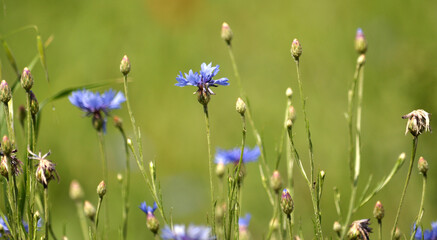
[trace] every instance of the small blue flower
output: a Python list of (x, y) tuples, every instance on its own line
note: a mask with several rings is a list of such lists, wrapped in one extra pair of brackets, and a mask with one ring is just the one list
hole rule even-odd
[(174, 225), (173, 231), (169, 226), (167, 226), (162, 230), (161, 237), (164, 240), (212, 240), (216, 238), (211, 236), (211, 229), (210, 227), (202, 226), (188, 225), (190, 226), (186, 229), (185, 225)]
[[(240, 147), (236, 147), (236, 148), (228, 150), (218, 149), (217, 150), (215, 157), (215, 163), (218, 164), (222, 163), (223, 164), (238, 164), (240, 159), (241, 152), (241, 148)], [(252, 161), (257, 161), (260, 155), (260, 150), (257, 146), (252, 149), (245, 147), (243, 153), (243, 160), (242, 158), (243, 163), (254, 162)]]
[[(10, 231), (7, 225), (7, 217), (5, 216), (4, 218), (0, 217), (0, 224), (3, 230), (2, 230), (5, 236), (10, 234)], [(29, 230), (29, 226), (28, 223), (23, 220), (23, 226), (26, 232), (30, 231)], [(39, 219), (37, 223), (37, 230), (39, 230), (42, 226), (43, 222), (42, 219)], [(2, 234), (0, 234), (0, 237), (2, 237)]]
[(157, 206), (156, 202), (154, 202), (153, 207), (147, 205), (145, 201), (144, 202), (143, 201), (139, 207), (141, 210), (149, 216), (150, 215), (154, 216), (154, 213), (157, 208)]
[(94, 93), (91, 91), (84, 89), (82, 90), (78, 90), (73, 92), (69, 97), (70, 102), (85, 112), (87, 116), (93, 115), (92, 121), (95, 128), (99, 131), (101, 130), (106, 131), (106, 118), (103, 118), (101, 111), (106, 115), (109, 115), (110, 110), (120, 108), (121, 103), (126, 101), (125, 97), (122, 92), (116, 93), (114, 90), (110, 89), (102, 94), (98, 92)]
[(198, 87), (198, 90), (194, 93), (198, 93), (198, 101), (205, 105), (209, 102), (210, 95), (216, 95), (209, 87), (216, 87), (219, 85), (225, 86), (229, 85), (227, 78), (222, 78), (215, 80), (211, 79), (219, 72), (219, 64), (212, 68), (212, 63), (207, 64), (202, 62), (200, 72), (194, 72), (190, 69), (188, 73), (189, 74), (185, 73), (185, 78), (181, 71), (175, 79), (179, 82), (174, 85), (181, 87), (184, 87), (189, 85), (193, 86)]
[(239, 228), (241, 232), (242, 229), (247, 230), (248, 227), (251, 219), (251, 214), (248, 213), (244, 216), (246, 217), (240, 217), (239, 220)]
[[(434, 222), (431, 224), (432, 228), (433, 229), (429, 230), (428, 229), (423, 232), (424, 240), (437, 240), (437, 222)], [(415, 235), (415, 239), (420, 240), (422, 239), (422, 229), (419, 227), (418, 227)]]

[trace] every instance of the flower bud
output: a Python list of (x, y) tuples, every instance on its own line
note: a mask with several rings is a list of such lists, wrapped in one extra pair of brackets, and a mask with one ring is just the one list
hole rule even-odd
[(272, 175), (270, 179), (270, 184), (271, 188), (276, 192), (274, 193), (279, 193), (279, 192), (282, 187), (282, 180), (280, 174), (278, 170), (275, 170)]
[(0, 166), (0, 174), (7, 179), (8, 179), (9, 173), (8, 163), (7, 160), (8, 162), (7, 156), (3, 156), (1, 157)]
[(319, 174), (321, 179), (324, 180), (325, 176), (325, 173), (322, 169)]
[(394, 239), (396, 240), (400, 240), (401, 238), (402, 233), (401, 232), (399, 228), (397, 227), (395, 231)]
[(120, 67), (120, 72), (125, 76), (127, 76), (129, 73), (131, 69), (131, 65), (129, 60), (127, 56), (125, 55), (124, 55), (121, 62)]
[(96, 214), (96, 210), (94, 206), (88, 201), (85, 201), (84, 204), (84, 212), (87, 217), (92, 221), (94, 221), (95, 216)]
[(293, 122), (289, 119), (287, 119), (285, 124), (287, 128), (287, 129), (291, 129), (293, 124)]
[(290, 193), (288, 189), (284, 189), (282, 193), (281, 200), (281, 207), (283, 211), (286, 215), (290, 215), (292, 212), (294, 208), (294, 203), (291, 197)]
[(342, 228), (340, 223), (337, 221), (335, 221), (333, 225), (333, 229), (335, 232), (340, 233)]
[(217, 177), (221, 179), (223, 177), (226, 170), (226, 167), (224, 163), (218, 163), (216, 166), (216, 170), (215, 170)]
[(123, 175), (120, 173), (118, 173), (117, 176), (117, 180), (121, 183), (123, 180)]
[(159, 222), (157, 218), (152, 214), (149, 214), (147, 217), (147, 221), (146, 223), (147, 227), (153, 234), (157, 234), (159, 229)]
[(291, 88), (287, 88), (286, 93), (287, 98), (290, 100), (292, 99), (293, 92)]
[(364, 65), (366, 61), (366, 57), (365, 54), (361, 54), (357, 59), (357, 63), (359, 66), (363, 66)]
[(381, 202), (379, 201), (377, 201), (374, 208), (373, 213), (374, 217), (379, 221), (377, 222), (381, 222), (382, 218), (383, 219), (385, 211), (384, 212), (384, 208)]
[(367, 49), (367, 42), (365, 37), (361, 28), (358, 28), (356, 33), (355, 42), (355, 50), (360, 54), (365, 54)]
[(104, 181), (101, 181), (98, 186), (97, 189), (97, 193), (99, 197), (99, 198), (103, 198), (106, 193), (106, 185)]
[(113, 117), (114, 124), (116, 128), (122, 129), (122, 119), (120, 117), (116, 116)]
[(226, 208), (226, 204), (224, 203), (222, 204), (216, 205), (215, 210), (215, 214), (216, 222), (221, 223), (223, 223), (224, 219), (222, 218), (225, 216)]
[(70, 185), (69, 195), (71, 199), (75, 201), (79, 201), (83, 199), (84, 195), (84, 193), (78, 181), (74, 180), (73, 180)]
[(30, 97), (30, 109), (32, 116), (35, 116), (39, 111), (39, 105), (36, 97), (32, 91), (29, 91)]
[(34, 214), (34, 218), (37, 222), (41, 217), (39, 211), (36, 211)]
[(297, 39), (294, 39), (291, 45), (291, 54), (295, 60), (296, 61), (298, 61), (300, 56), (301, 56), (302, 52), (302, 47), (300, 43)]
[(29, 69), (26, 66), (23, 71), (20, 80), (21, 84), (24, 89), (28, 92), (32, 88), (34, 80), (33, 81), (33, 77)]
[(292, 123), (295, 122), (296, 118), (296, 112), (294, 107), (293, 106), (289, 106), (288, 110), (287, 119), (291, 121)]
[(221, 38), (226, 41), (226, 42), (229, 46), (233, 37), (233, 33), (229, 25), (225, 22), (223, 22), (221, 30)]
[(12, 97), (11, 90), (8, 85), (6, 81), (4, 80), (2, 80), (0, 84), (0, 101), (1, 101), (5, 104), (7, 104), (9, 102)]
[(6, 135), (5, 134), (2, 140), (1, 146), (4, 154), (6, 155), (10, 155), (13, 149), (12, 143)]
[(418, 168), (421, 173), (425, 176), (426, 176), (428, 169), (428, 162), (422, 157), (420, 157), (418, 161)]
[(243, 116), (244, 116), (246, 109), (246, 105), (244, 101), (240, 98), (238, 98), (236, 104), (236, 111)]

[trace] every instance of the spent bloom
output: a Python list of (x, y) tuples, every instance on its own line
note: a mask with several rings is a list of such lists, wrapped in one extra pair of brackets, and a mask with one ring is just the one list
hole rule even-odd
[(4, 176), (6, 178), (8, 178), (8, 173), (9, 171), (7, 162), (9, 157), (11, 158), (11, 162), (12, 174), (16, 174), (14, 175), (17, 176), (22, 172), (22, 167), (23, 163), (16, 157), (17, 149), (13, 149), (9, 155), (10, 156), (6, 156), (3, 151), (0, 151), (0, 174)]
[(431, 132), (430, 125), (430, 114), (422, 109), (418, 109), (413, 111), (401, 117), (404, 119), (408, 119), (408, 122), (407, 122), (405, 134), (407, 134), (409, 130), (412, 135), (416, 137), (426, 131)]
[(204, 105), (208, 104), (211, 95), (216, 95), (209, 87), (216, 87), (219, 85), (225, 86), (229, 85), (227, 78), (222, 78), (215, 80), (211, 79), (219, 72), (219, 64), (212, 68), (212, 63), (207, 64), (202, 62), (200, 72), (194, 72), (191, 70), (187, 73), (182, 74), (182, 71), (176, 78), (177, 82), (175, 85), (180, 87), (184, 87), (189, 85), (194, 86), (199, 88), (195, 93), (197, 93), (199, 102)]
[(373, 230), (369, 227), (370, 223), (370, 219), (363, 219), (359, 220), (353, 221), (350, 227), (347, 236), (348, 234), (348, 239), (353, 240), (370, 240), (369, 235), (372, 231)]
[(92, 116), (92, 122), (94, 127), (99, 131), (101, 130), (106, 131), (106, 119), (102, 115), (102, 111), (105, 115), (109, 115), (110, 110), (119, 109), (121, 104), (126, 100), (124, 94), (121, 92), (116, 93), (116, 91), (110, 89), (102, 94), (84, 89), (82, 90), (78, 90), (73, 92), (69, 97), (70, 102), (74, 105), (79, 108), (86, 113), (86, 116)]
[(50, 160), (46, 158), (52, 153), (50, 151), (43, 155), (39, 151), (38, 155), (37, 155), (28, 149), (29, 155), (30, 153), (29, 159), (32, 159), (40, 161), (37, 165), (36, 176), (37, 181), (39, 182), (46, 188), (48, 184), (51, 180), (56, 178), (59, 182), (59, 176), (55, 168), (56, 164), (55, 164)]
[(429, 229), (427, 229), (422, 232), (422, 229), (419, 227), (418, 227), (415, 235), (414, 238), (420, 240), (422, 239), (422, 233), (423, 235), (423, 239), (426, 240), (437, 240), (437, 222), (432, 222), (434, 223), (431, 223), (432, 228), (428, 230)]
[(187, 229), (184, 225), (174, 225), (173, 231), (169, 226), (167, 226), (162, 230), (161, 237), (164, 240), (211, 240), (216, 238), (212, 236), (211, 235), (211, 227), (201, 226), (189, 225)]
[[(240, 159), (241, 154), (241, 150), (240, 146), (229, 150), (217, 149), (217, 152), (215, 156), (215, 163), (218, 164), (238, 164)], [(243, 157), (242, 162), (245, 163), (257, 161), (260, 155), (260, 150), (257, 146), (252, 149), (245, 147), (243, 153)]]

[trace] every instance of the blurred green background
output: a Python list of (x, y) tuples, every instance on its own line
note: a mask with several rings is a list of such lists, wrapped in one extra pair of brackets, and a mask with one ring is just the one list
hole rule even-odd
[[(134, 114), (143, 134), (145, 161), (156, 160), (165, 206), (175, 223), (206, 224), (206, 214), (209, 210), (209, 191), (206, 137), (202, 109), (193, 95), (194, 87), (179, 88), (174, 86), (179, 71), (198, 70), (202, 62), (220, 64), (219, 77), (229, 77), (231, 86), (217, 88), (209, 105), (213, 147), (231, 148), (239, 145), (241, 140), (240, 118), (233, 108), (239, 93), (226, 47), (219, 34), (222, 21), (228, 22), (234, 33), (233, 47), (245, 88), (251, 100), (255, 121), (265, 140), (269, 165), (273, 165), (280, 136), (286, 99), (284, 94), (287, 87), (295, 88), (294, 103), (298, 114), (296, 138), (298, 148), (305, 163), (308, 159), (303, 119), (297, 88), (295, 65), (289, 53), (290, 43), (296, 36), (303, 45), (301, 67), (315, 151), (316, 169), (326, 171), (322, 210), (325, 235), (335, 237), (331, 224), (337, 219), (333, 201), (333, 187), (338, 186), (342, 195), (342, 208), (346, 211), (350, 190), (347, 163), (347, 128), (344, 116), (347, 104), (347, 90), (353, 75), (357, 55), (353, 46), (356, 29), (362, 27), (369, 44), (365, 73), (362, 136), (362, 172), (359, 191), (363, 189), (368, 177), (373, 175), (373, 185), (389, 172), (401, 151), (410, 154), (411, 136), (404, 134), (406, 121), (400, 117), (414, 109), (422, 108), (431, 113), (437, 112), (436, 90), (437, 34), (437, 2), (429, 1), (312, 1), (152, 0), (112, 1), (18, 1), (2, 0), (0, 31), (2, 35), (29, 24), (38, 26), (44, 40), (53, 34), (54, 40), (46, 52), (51, 83), (46, 82), (40, 63), (34, 67), (35, 86), (33, 90), (40, 101), (65, 88), (95, 82), (120, 79), (119, 64), (123, 55), (128, 54), (132, 64), (130, 91)], [(51, 159), (56, 162), (61, 181), (50, 185), (52, 217), (55, 231), (60, 237), (65, 227), (69, 239), (81, 239), (81, 234), (74, 203), (68, 196), (70, 180), (77, 179), (85, 189), (87, 199), (97, 204), (95, 189), (102, 177), (97, 138), (89, 120), (65, 98), (44, 108), (38, 147), (44, 152), (52, 150)], [(262, 239), (271, 217), (271, 209), (261, 184), (257, 164), (249, 164), (243, 192), (242, 213), (252, 213), (250, 228), (254, 239)], [(111, 179), (108, 185), (108, 195), (110, 209), (111, 239), (116, 239), (121, 219), (121, 190), (116, 178), (117, 173), (122, 172), (125, 161), (122, 140), (110, 119), (105, 137)], [(407, 168), (407, 162), (385, 189), (354, 215), (352, 219), (371, 218), (376, 231), (377, 224), (372, 215), (374, 203), (380, 199), (386, 210), (384, 229), (387, 238), (392, 226)], [(128, 239), (152, 239), (146, 227), (146, 216), (137, 207), (142, 200), (152, 204), (152, 198), (133, 160)], [(427, 226), (436, 219), (436, 177), (434, 167), (436, 135), (427, 133), (420, 137), (418, 155), (428, 159), (430, 170), (423, 224)], [(299, 173), (295, 170), (295, 212), (307, 239), (312, 237), (312, 210), (309, 192)], [(404, 233), (409, 233), (420, 204), (421, 177), (415, 167), (399, 225)], [(37, 54), (35, 32), (28, 30), (7, 38), (21, 70)], [(2, 49), (2, 78), (12, 83), (15, 76)], [(122, 109), (112, 113), (123, 117), (128, 135), (133, 136), (124, 104)], [(15, 108), (26, 102), (21, 88), (14, 97)], [(17, 139), (21, 152), (25, 152), (23, 137)], [(249, 129), (248, 146), (256, 144)], [(280, 170), (285, 178), (286, 171), (283, 160)], [(17, 120), (17, 135), (23, 136)], [(122, 84), (113, 84), (113, 88), (121, 90)]]

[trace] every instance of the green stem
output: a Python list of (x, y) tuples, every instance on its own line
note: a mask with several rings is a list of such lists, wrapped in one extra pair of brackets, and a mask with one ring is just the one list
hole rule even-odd
[(413, 166), (417, 148), (418, 140), (418, 136), (413, 137), (412, 152), (410, 161), (409, 168), (404, 186), (401, 197), (395, 220), (393, 228), (391, 234), (391, 238), (394, 239), (394, 237), (397, 225), (399, 219), (400, 213), (406, 192), (409, 182)]
[(88, 230), (86, 219), (85, 214), (84, 216), (83, 206), (82, 202), (78, 201), (76, 201), (77, 214), (78, 214), (79, 219), (84, 240), (88, 240), (89, 239)]
[[(278, 213), (277, 209), (279, 208), (279, 197), (278, 195), (275, 199), (275, 204), (273, 208), (273, 215), (272, 220), (277, 218), (277, 211)], [(270, 240), (271, 237), (273, 232), (273, 227), (274, 221), (271, 221), (270, 225), (269, 223), (269, 230), (267, 235), (266, 240)]]
[(99, 219), (100, 211), (103, 199), (102, 197), (99, 197), (99, 199), (96, 212), (95, 224), (96, 236), (98, 232), (98, 227)]
[[(108, 168), (107, 159), (106, 155), (104, 142), (103, 131), (98, 131), (99, 145), (99, 147), (101, 155), (102, 166), (103, 176), (104, 181), (108, 187), (109, 184), (108, 179)], [(105, 208), (105, 212), (104, 233), (105, 238), (107, 238), (108, 231), (109, 225), (109, 209), (107, 200), (104, 201), (106, 201)], [(97, 230), (96, 233), (97, 235)]]
[(382, 240), (382, 221), (380, 220), (378, 220), (379, 230), (379, 240)]
[(290, 240), (293, 240), (293, 238), (292, 223), (291, 214), (287, 215), (287, 221), (288, 219), (287, 223), (289, 230), (289, 232)]
[(49, 201), (48, 186), (45, 186), (44, 189), (44, 204), (45, 228), (45, 240), (48, 240), (50, 223), (49, 214)]
[(207, 138), (208, 152), (209, 173), (210, 190), (211, 204), (212, 216), (211, 220), (212, 224), (212, 229), (213, 235), (215, 232), (215, 222), (214, 195), (213, 178), (212, 161), (213, 161), (211, 153), (211, 149), (210, 130), (209, 115), (208, 110), (208, 106), (205, 104), (203, 107), (205, 117), (206, 131)]
[(119, 129), (124, 141), (126, 156), (126, 164), (125, 175), (125, 179), (123, 183), (122, 195), (123, 199), (123, 203), (122, 222), (122, 235), (123, 239), (127, 239), (127, 229), (128, 217), (129, 205), (128, 200), (130, 184), (130, 160), (129, 149), (127, 143), (127, 139), (124, 131), (122, 127), (119, 127)]
[(349, 159), (350, 173), (351, 181), (353, 184), (354, 176), (354, 161), (353, 163), (354, 155), (354, 144), (353, 135), (354, 131), (353, 126), (353, 109), (355, 101), (356, 88), (358, 80), (358, 76), (360, 71), (361, 65), (357, 63), (353, 81), (348, 93), (348, 111), (347, 115), (349, 134)]
[(426, 188), (427, 178), (426, 174), (423, 174), (423, 179), (422, 192), (422, 196), (419, 211), (413, 232), (410, 237), (410, 240), (413, 240), (417, 231), (418, 227), (421, 225), (421, 221), (423, 216), (424, 210), (424, 204)]

